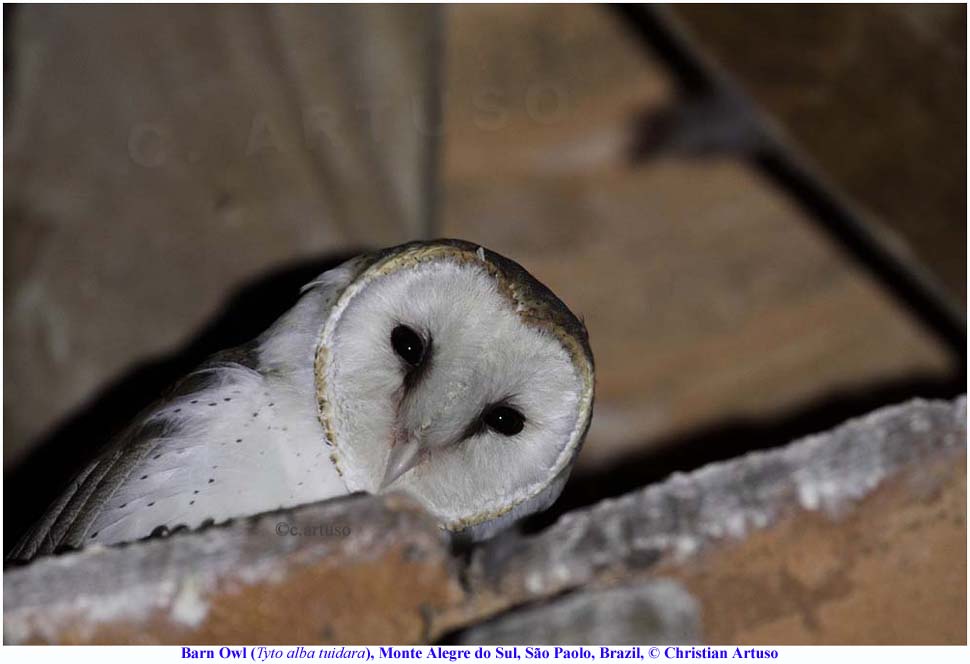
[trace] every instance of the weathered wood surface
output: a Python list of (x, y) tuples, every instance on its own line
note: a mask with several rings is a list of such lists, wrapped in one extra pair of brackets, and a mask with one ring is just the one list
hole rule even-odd
[(39, 560), (37, 564), (5, 572), (4, 640), (8, 643), (395, 643), (422, 642), (431, 637), (429, 620), (432, 614), (463, 601), (456, 564), (437, 525), (410, 501), (357, 496), (287, 512), (280, 512), (164, 539), (111, 548), (91, 548), (75, 554)]

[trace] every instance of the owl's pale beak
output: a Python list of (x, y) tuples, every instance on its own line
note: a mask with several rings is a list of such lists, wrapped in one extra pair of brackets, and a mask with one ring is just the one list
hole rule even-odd
[(392, 447), (380, 489), (383, 490), (419, 463), (422, 457), (422, 447), (418, 439), (411, 438), (396, 444)]

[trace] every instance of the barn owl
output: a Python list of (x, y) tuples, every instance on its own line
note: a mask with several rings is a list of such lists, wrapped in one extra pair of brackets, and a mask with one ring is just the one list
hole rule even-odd
[(546, 508), (559, 496), (591, 421), (594, 385), (593, 359), (585, 327), (554, 294), (514, 261), (461, 240), (411, 243), (354, 258), (307, 284), (298, 303), (251, 343), (217, 355), (180, 382), (171, 395), (147, 411), (83, 471), (9, 555), (16, 560), (93, 543), (110, 544), (354, 493), (401, 491), (414, 497), (448, 530), (479, 541), (523, 516)]

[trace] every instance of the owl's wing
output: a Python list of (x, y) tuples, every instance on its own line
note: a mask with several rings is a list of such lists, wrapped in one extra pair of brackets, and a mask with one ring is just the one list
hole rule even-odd
[(330, 459), (329, 444), (317, 419), (313, 365), (318, 336), (336, 299), (372, 258), (363, 255), (327, 272), (306, 287), (301, 301), (257, 339), (241, 347), (218, 354), (180, 382), (166, 398), (146, 411), (94, 461), (75, 477), (66, 490), (8, 554), (7, 560), (21, 560), (95, 542), (108, 544), (142, 538), (149, 535), (328, 498), (347, 492)]
[[(129, 485), (133, 472), (150, 472), (155, 449), (164, 449), (173, 436), (180, 435), (184, 440), (186, 432), (179, 419), (197, 395), (207, 395), (205, 376), (222, 366), (222, 359), (231, 356), (239, 360), (246, 351), (242, 348), (213, 358), (177, 384), (167, 397), (148, 408), (95, 459), (73, 479), (60, 497), (7, 555), (7, 560), (26, 560), (38, 555), (79, 547), (85, 543), (84, 537), (95, 519), (105, 513), (104, 508), (123, 486)], [(147, 503), (157, 482), (153, 481), (142, 490)]]

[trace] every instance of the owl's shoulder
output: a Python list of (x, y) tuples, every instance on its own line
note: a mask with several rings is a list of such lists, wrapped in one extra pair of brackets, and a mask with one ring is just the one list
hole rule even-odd
[[(7, 559), (24, 560), (64, 548), (77, 548), (91, 541), (120, 541), (147, 536), (158, 526), (197, 525), (211, 518), (215, 520), (328, 497), (343, 492), (343, 485), (330, 464), (322, 431), (316, 420), (312, 368), (317, 335), (329, 312), (345, 288), (376, 259), (373, 255), (360, 255), (321, 275), (303, 287), (300, 301), (256, 340), (218, 353), (173, 385), (161, 399), (144, 411), (85, 468), (10, 553)], [(314, 475), (310, 478), (296, 477), (296, 473)]]

